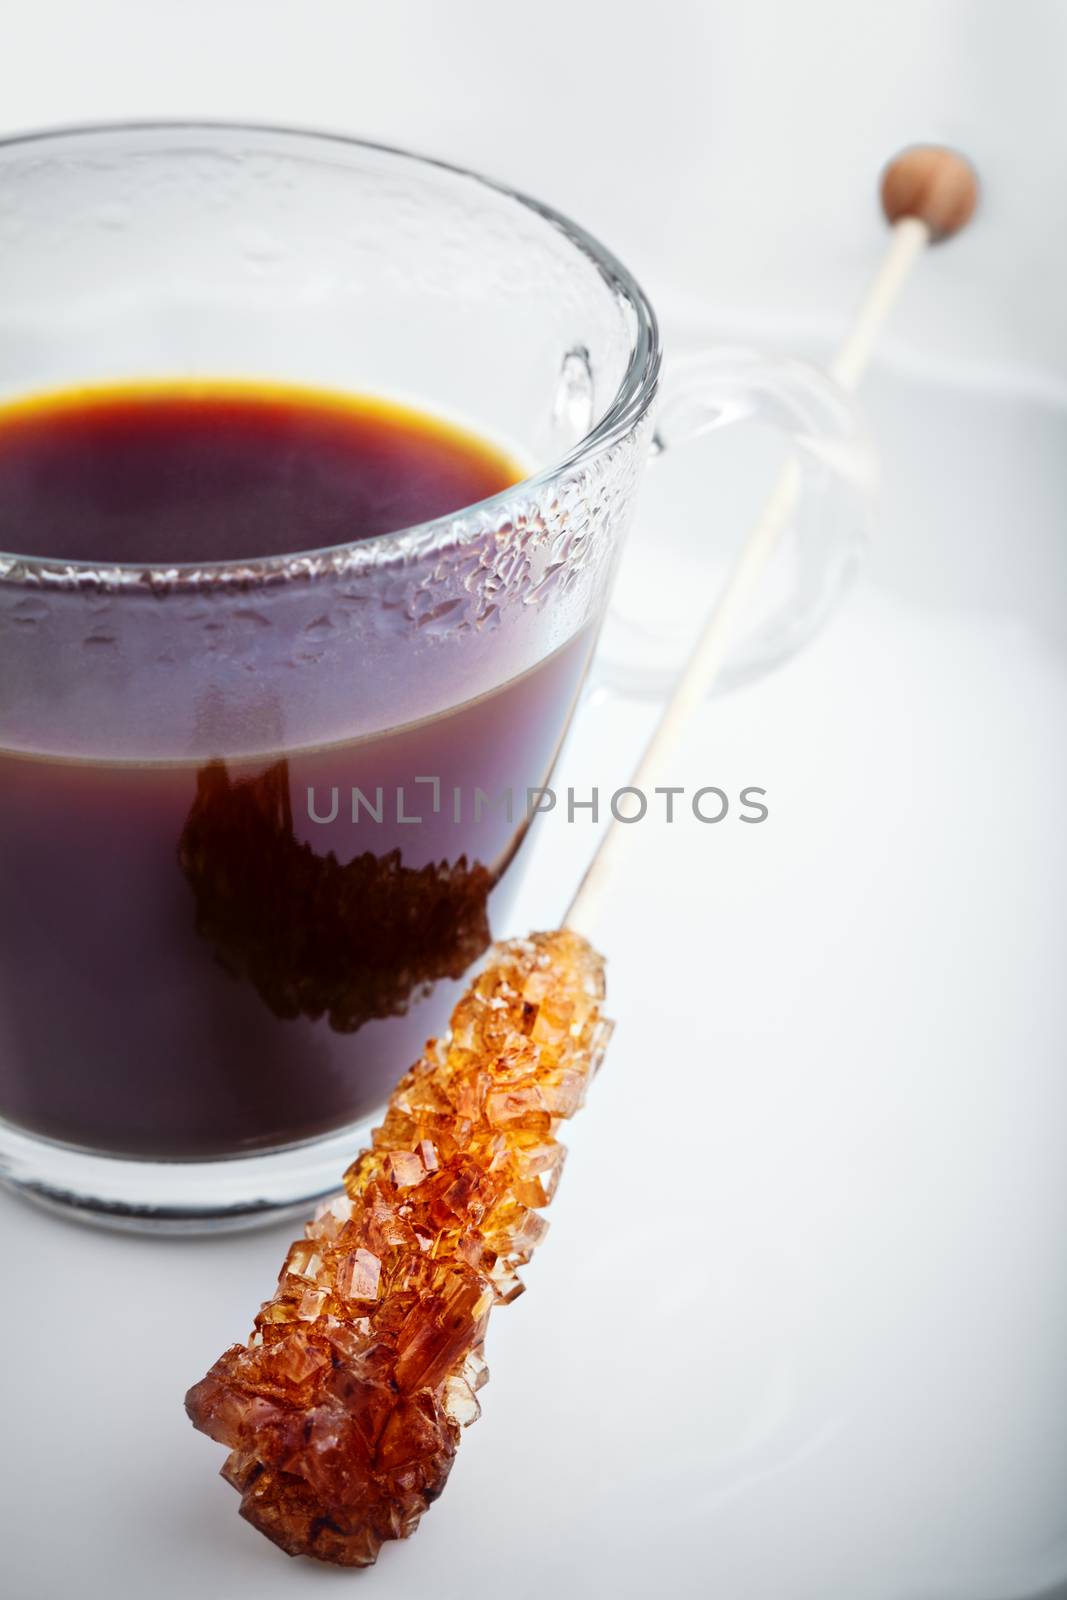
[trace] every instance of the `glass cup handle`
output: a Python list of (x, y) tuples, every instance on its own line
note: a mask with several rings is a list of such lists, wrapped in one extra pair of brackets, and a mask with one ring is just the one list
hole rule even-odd
[[(856, 570), (869, 527), (876, 473), (874, 454), (852, 399), (827, 374), (799, 360), (766, 356), (751, 350), (718, 347), (685, 355), (666, 370), (655, 420), (651, 461), (673, 458), (677, 447), (747, 420), (764, 426), (763, 454), (746, 466), (752, 507), (740, 512), (725, 508), (736, 472), (730, 460), (690, 465), (702, 475), (682, 500), (656, 512), (654, 531), (646, 510), (625, 549), (599, 652), (597, 679), (630, 693), (661, 693), (679, 671), (746, 532), (777, 483), (783, 493), (782, 472), (789, 473), (788, 514), (759, 586), (759, 596), (746, 611), (717, 682), (731, 688), (768, 671), (788, 658), (819, 629)], [(766, 430), (777, 437), (778, 473), (767, 459)], [(648, 491), (658, 506), (662, 499), (659, 481)], [(738, 439), (731, 438), (736, 465)]]

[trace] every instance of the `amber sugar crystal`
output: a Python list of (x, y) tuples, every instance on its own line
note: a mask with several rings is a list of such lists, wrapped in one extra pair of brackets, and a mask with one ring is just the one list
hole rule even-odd
[(518, 1272), (548, 1230), (540, 1212), (555, 1192), (566, 1151), (556, 1138), (560, 1122), (579, 1109), (611, 1033), (602, 1013), (603, 962), (582, 937), (564, 930), (501, 944), (455, 1008), (449, 1030), (400, 1081), (373, 1141), (344, 1175), (344, 1194), (324, 1205), (287, 1255), (274, 1296), (261, 1309), (248, 1343), (231, 1347), (185, 1398), (194, 1426), (230, 1448), (221, 1473), (241, 1494), (241, 1514), (287, 1552), (348, 1566), (370, 1566), (385, 1540), (408, 1537), (446, 1483), (462, 1429), (481, 1414), (476, 1394), (488, 1377), (483, 1347), (490, 1312), (523, 1292)]

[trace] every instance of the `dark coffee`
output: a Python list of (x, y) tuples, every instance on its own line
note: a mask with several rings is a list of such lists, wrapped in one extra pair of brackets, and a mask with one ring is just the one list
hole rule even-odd
[[(440, 715), (347, 742), (233, 760), (225, 751), (196, 763), (56, 758), (0, 751), (0, 1117), (47, 1137), (112, 1153), (194, 1159), (285, 1144), (339, 1127), (376, 1108), (447, 1014), (465, 969), (484, 949), (507, 904), (509, 867), (526, 825), (525, 792), (546, 782), (589, 652), (582, 634), (531, 670)], [(372, 536), (468, 505), (516, 481), (518, 468), (480, 441), (394, 408), (226, 389), (115, 394), (35, 403), (0, 416), (0, 547), (68, 559), (172, 562), (259, 556)]]

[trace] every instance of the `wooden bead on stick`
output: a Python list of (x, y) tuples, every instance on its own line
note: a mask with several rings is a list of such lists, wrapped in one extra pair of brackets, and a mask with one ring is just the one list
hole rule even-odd
[(967, 224), (975, 211), (979, 195), (979, 184), (973, 168), (961, 154), (945, 147), (935, 146), (917, 146), (905, 150), (891, 161), (884, 171), (881, 184), (881, 201), (886, 218), (892, 224), (909, 217), (923, 222), (929, 231), (930, 242), (939, 242), (952, 236)]

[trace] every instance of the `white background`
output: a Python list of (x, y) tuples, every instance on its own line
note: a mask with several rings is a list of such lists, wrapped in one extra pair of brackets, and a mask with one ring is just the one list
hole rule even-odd
[(1059, 293), (1067, 236), (1063, 186), (1067, 116), (1064, 100), (1067, 11), (1054, 0), (726, 0), (661, 0), (541, 0), (527, 6), (476, 0), (379, 0), (159, 0), (151, 5), (128, 0), (36, 0), (32, 6), (5, 0), (0, 117), (6, 129), (119, 117), (200, 115), (299, 122), (358, 133), (466, 163), (550, 200), (605, 239), (658, 297), (687, 294), (702, 304), (799, 316), (839, 315), (879, 240), (871, 174), (902, 143), (933, 138), (965, 146), (981, 167), (987, 188), (987, 232), (965, 259), (933, 268), (912, 295), (908, 333), (917, 344), (961, 359), (1018, 363), (1060, 373), (1067, 356), (1067, 310)]
[[(589, 1110), (574, 1130), (572, 1162), (526, 1296), (492, 1329), (492, 1381), (445, 1496), (414, 1539), (362, 1580), (287, 1561), (236, 1519), (234, 1494), (212, 1477), (219, 1452), (183, 1422), (181, 1391), (246, 1325), (277, 1271), (282, 1236), (164, 1245), (82, 1233), (4, 1200), (0, 1584), (20, 1600), (80, 1593), (126, 1597), (309, 1594), (354, 1581), (385, 1595), (662, 1595), (737, 1600), (1002, 1600), (1052, 1592), (1067, 1576), (1067, 1294), (1063, 954), (1064, 497), (1067, 376), (1067, 9), (1050, 1), (951, 0), (488, 4), (43, 0), (1, 8), (0, 126), (195, 114), (323, 125), (421, 149), (488, 171), (569, 211), (614, 248), (652, 292), (676, 346), (713, 331), (822, 355), (880, 249), (876, 171), (900, 143), (941, 137), (968, 149), (985, 177), (984, 211), (970, 235), (924, 262), (865, 397), (886, 480), (878, 535), (863, 582), (817, 645), (776, 677), (706, 709), (676, 782), (766, 785), (774, 808), (765, 829), (650, 829), (635, 857), (631, 892), (603, 927), (619, 1034)], [(586, 703), (562, 781), (622, 779), (650, 710), (602, 695)], [(544, 830), (521, 917), (551, 921), (590, 840), (562, 826)], [(700, 456), (650, 488), (644, 519), (685, 521)], [(718, 462), (720, 520), (730, 523), (729, 462)]]

